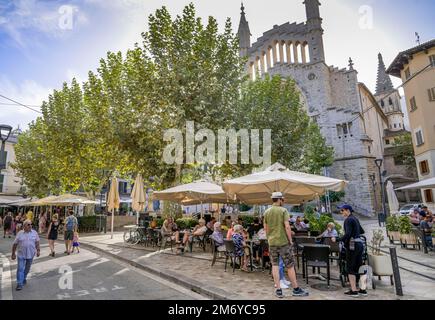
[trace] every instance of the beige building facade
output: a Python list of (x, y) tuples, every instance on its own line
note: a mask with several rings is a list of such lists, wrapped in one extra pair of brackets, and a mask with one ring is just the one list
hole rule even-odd
[[(418, 170), (418, 176), (420, 180), (424, 180), (428, 178), (435, 177), (435, 39), (418, 46), (399, 53), (390, 66), (387, 71), (391, 75), (402, 79), (413, 140), (416, 162)], [(435, 209), (435, 189), (427, 189), (421, 191), (423, 201), (429, 206)]]

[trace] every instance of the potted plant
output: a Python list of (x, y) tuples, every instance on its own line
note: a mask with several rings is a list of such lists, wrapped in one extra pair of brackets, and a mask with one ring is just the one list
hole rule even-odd
[(399, 222), (399, 218), (396, 216), (391, 216), (387, 218), (386, 226), (387, 234), (392, 244), (395, 242), (393, 241), (400, 241)]
[(400, 240), (402, 245), (406, 246), (410, 245), (414, 246), (418, 244), (418, 240), (415, 234), (412, 232), (413, 226), (411, 223), (410, 218), (407, 216), (403, 216), (399, 218), (399, 224)]
[[(371, 252), (368, 253), (368, 260), (369, 264), (372, 269), (374, 276), (382, 277), (383, 276), (389, 276), (392, 284), (393, 270), (391, 260), (389, 256), (382, 253), (380, 249), (384, 238), (383, 230), (377, 229), (379, 230), (373, 230), (373, 236), (371, 242)], [(373, 288), (375, 288), (375, 285), (373, 281)]]

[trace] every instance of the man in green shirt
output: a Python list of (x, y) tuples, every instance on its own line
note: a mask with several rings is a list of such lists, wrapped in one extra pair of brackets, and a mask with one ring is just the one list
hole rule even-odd
[(293, 244), (290, 224), (289, 223), (289, 213), (283, 206), (284, 202), (284, 198), (281, 192), (274, 192), (272, 195), (273, 206), (265, 212), (264, 219), (264, 227), (266, 231), (269, 247), (270, 258), (272, 265), (272, 273), (276, 288), (275, 295), (280, 298), (284, 297), (280, 284), (279, 271), (279, 260), (281, 257), (288, 271), (288, 275), (293, 288), (292, 296), (306, 296), (310, 295), (307, 291), (299, 287), (297, 282), (295, 268), (295, 261), (292, 249)]

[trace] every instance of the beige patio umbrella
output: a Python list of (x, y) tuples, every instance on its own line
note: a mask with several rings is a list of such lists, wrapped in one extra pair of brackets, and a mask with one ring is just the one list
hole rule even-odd
[(395, 193), (393, 183), (390, 181), (388, 181), (386, 189), (387, 193), (388, 202), (390, 211), (390, 214), (397, 214), (399, 211), (399, 202)]
[(145, 207), (146, 199), (144, 188), (143, 180), (141, 174), (138, 174), (135, 181), (133, 189), (131, 193), (132, 203), (132, 207), (135, 212), (136, 210), (137, 216), (137, 226), (139, 223), (139, 212), (143, 211)]
[(290, 204), (298, 204), (312, 200), (328, 191), (339, 191), (343, 190), (347, 182), (342, 180), (316, 175), (293, 171), (289, 170), (279, 163), (277, 163), (263, 171), (227, 181), (223, 183), (223, 190), (233, 199), (249, 205), (262, 204), (267, 204), (271, 202), (271, 195), (274, 191), (283, 193), (286, 202)]
[(120, 199), (118, 187), (118, 181), (116, 177), (111, 178), (111, 183), (107, 201), (108, 210), (112, 212), (111, 229), (111, 239), (113, 239), (114, 219), (114, 215), (115, 209), (119, 209), (120, 203)]
[(82, 204), (85, 205), (94, 204), (98, 204), (98, 202), (89, 199), (85, 197), (75, 195), (71, 194), (62, 194), (64, 195), (56, 196), (51, 196), (44, 198), (38, 200), (33, 202), (32, 203), (33, 206), (43, 206), (47, 205), (65, 206), (78, 205)]
[(181, 185), (161, 191), (153, 193), (153, 200), (166, 200), (179, 203), (185, 205), (201, 204), (201, 216), (202, 214), (202, 203), (228, 203), (229, 199), (226, 194), (223, 190), (222, 187), (216, 184), (202, 180), (191, 183), (182, 185)]

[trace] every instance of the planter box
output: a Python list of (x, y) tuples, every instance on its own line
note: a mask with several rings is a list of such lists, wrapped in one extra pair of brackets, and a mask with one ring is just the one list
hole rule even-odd
[(372, 268), (374, 276), (392, 276), (393, 274), (393, 270), (390, 256), (382, 254), (383, 255), (374, 255), (370, 253), (368, 253), (368, 258), (369, 264)]
[(401, 242), (401, 236), (399, 231), (391, 231), (387, 233), (389, 238), (392, 242), (397, 241)]
[(411, 233), (412, 234), (400, 234), (400, 239), (403, 244), (408, 245), (418, 245), (419, 243), (417, 237), (416, 238), (415, 234)]

